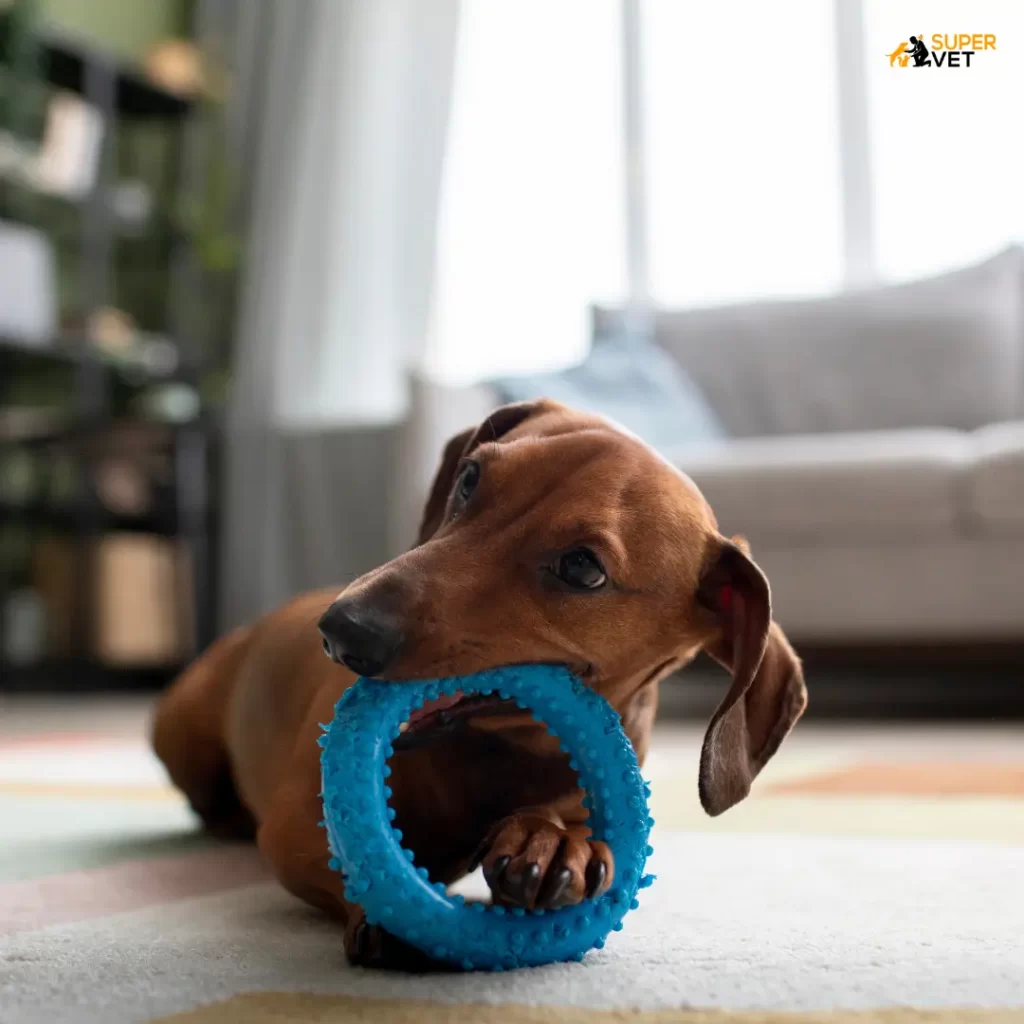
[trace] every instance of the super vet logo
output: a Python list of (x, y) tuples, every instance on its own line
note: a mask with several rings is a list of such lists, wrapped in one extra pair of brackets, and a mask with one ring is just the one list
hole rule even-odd
[(888, 55), (889, 67), (923, 67), (944, 68), (971, 67), (973, 58), (981, 51), (996, 50), (996, 34), (933, 34), (930, 38), (930, 50), (922, 34), (918, 36), (911, 35), (908, 41), (902, 42)]

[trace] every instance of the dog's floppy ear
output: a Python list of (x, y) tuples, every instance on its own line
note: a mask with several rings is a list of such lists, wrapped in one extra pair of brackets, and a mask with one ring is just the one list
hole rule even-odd
[(491, 412), (479, 426), (467, 428), (451, 438), (446, 445), (425, 506), (417, 541), (417, 546), (429, 540), (441, 525), (460, 461), (481, 444), (496, 441), (530, 417), (549, 407), (552, 403), (542, 400), (506, 404)]
[(477, 427), (470, 427), (453, 436), (446, 444), (425, 505), (417, 540), (417, 545), (422, 544), (436, 532), (442, 521), (459, 463), (471, 437), (476, 433)]
[(801, 665), (780, 628), (772, 621), (770, 591), (767, 579), (747, 554), (745, 540), (729, 541), (722, 538), (702, 576), (697, 596), (698, 603), (711, 612), (716, 620), (713, 636), (703, 645), (706, 652), (733, 674), (730, 690), (711, 718), (702, 749), (699, 778), (700, 801), (709, 815), (718, 815), (748, 795), (751, 784), (806, 708), (807, 696)]

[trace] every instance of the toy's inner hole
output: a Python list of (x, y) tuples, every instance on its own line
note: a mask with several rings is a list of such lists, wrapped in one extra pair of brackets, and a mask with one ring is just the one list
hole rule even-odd
[(530, 713), (520, 708), (511, 700), (507, 700), (495, 695), (463, 694), (460, 690), (425, 703), (422, 707), (411, 712), (410, 717), (399, 726), (400, 735), (393, 745), (398, 750), (406, 750), (425, 745), (433, 745), (445, 735), (465, 731), (471, 719), (477, 719), (473, 726), (479, 726), (483, 718), (508, 718), (516, 715), (529, 719)]
[[(399, 832), (401, 845), (412, 852), (415, 866), (426, 871), (431, 881), (448, 883), (450, 891), (471, 900), (491, 901), (491, 892), (479, 866), (467, 877), (452, 879), (452, 865), (469, 861), (497, 823), (525, 808), (553, 802), (578, 785), (578, 774), (557, 739), (531, 711), (497, 695), (467, 695), (457, 692), (426, 703), (401, 724), (392, 744), (389, 804), (394, 812), (393, 825)], [(405, 806), (393, 793), (411, 794)], [(549, 868), (550, 857), (541, 867)]]

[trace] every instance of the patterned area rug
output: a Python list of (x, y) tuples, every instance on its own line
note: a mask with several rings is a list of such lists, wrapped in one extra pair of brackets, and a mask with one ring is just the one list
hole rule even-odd
[(162, 1020), (193, 1024), (280, 1024), (284, 1022), (612, 1024), (1024, 1024), (1024, 732), (1007, 730), (979, 732), (824, 731), (804, 727), (785, 747), (749, 800), (718, 820), (703, 817), (695, 795), (698, 732), (662, 730), (646, 773), (652, 779), (657, 881), (619, 933), (583, 963), (496, 975), (396, 977), (347, 968), (336, 928), (276, 887), (252, 848), (215, 845), (196, 835), (192, 820), (139, 739), (93, 731), (0, 739), (0, 1023), (91, 1024)]

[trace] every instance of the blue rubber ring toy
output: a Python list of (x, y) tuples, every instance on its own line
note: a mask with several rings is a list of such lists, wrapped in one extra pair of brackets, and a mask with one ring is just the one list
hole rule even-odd
[[(332, 868), (344, 874), (346, 896), (363, 907), (369, 924), (377, 924), (437, 960), (458, 968), (499, 970), (581, 959), (589, 949), (602, 947), (609, 932), (621, 929), (625, 913), (637, 906), (638, 891), (654, 880), (643, 872), (650, 852), (649, 787), (641, 776), (635, 753), (615, 709), (561, 666), (521, 665), (425, 682), (385, 683), (361, 678), (338, 701), (332, 723), (322, 727), (322, 797)], [(455, 693), (497, 695), (531, 711), (559, 740), (585, 791), (592, 837), (606, 842), (615, 858), (613, 886), (601, 897), (556, 910), (507, 909), (448, 895), (444, 884), (431, 882), (424, 867), (416, 867), (414, 852), (402, 846), (402, 833), (392, 825), (396, 812), (388, 806), (388, 760), (401, 723), (426, 702)]]

